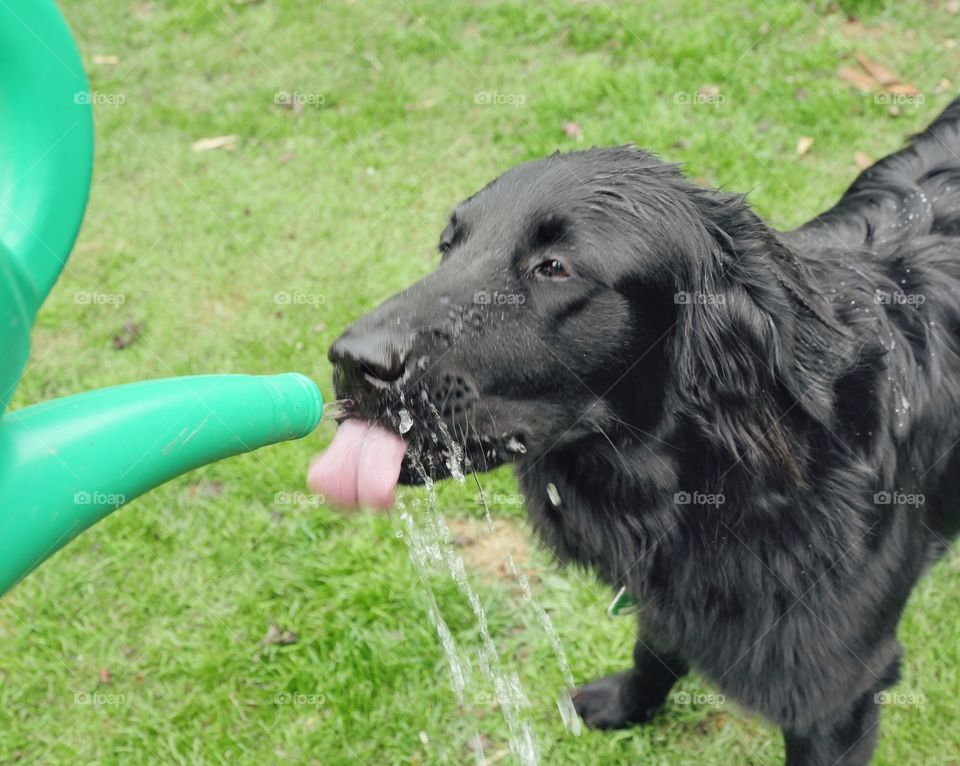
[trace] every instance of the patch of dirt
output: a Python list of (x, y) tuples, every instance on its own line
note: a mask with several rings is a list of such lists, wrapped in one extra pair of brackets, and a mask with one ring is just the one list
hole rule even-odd
[(507, 563), (511, 558), (518, 568), (525, 572), (528, 577), (534, 573), (530, 563), (531, 544), (529, 534), (521, 525), (509, 520), (496, 520), (492, 532), (485, 522), (473, 519), (448, 519), (448, 525), (455, 545), (461, 553), (468, 568), (478, 571), (489, 577), (514, 582), (514, 578)]

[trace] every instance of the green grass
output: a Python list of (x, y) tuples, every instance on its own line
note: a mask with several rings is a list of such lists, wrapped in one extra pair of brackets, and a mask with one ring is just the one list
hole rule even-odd
[[(194, 373), (303, 371), (331, 394), (325, 348), (349, 321), (433, 267), (435, 242), (451, 205), (518, 161), (564, 149), (631, 141), (678, 162), (704, 183), (750, 192), (754, 205), (777, 225), (794, 226), (831, 202), (853, 178), (855, 150), (879, 158), (934, 116), (960, 84), (939, 85), (958, 71), (960, 20), (939, 3), (847, 2), (843, 13), (825, 2), (524, 3), (347, 2), (200, 0), (76, 0), (65, 7), (97, 93), (124, 95), (121, 107), (97, 106), (97, 165), (88, 216), (72, 260), (37, 320), (30, 364), (14, 406), (129, 380)], [(472, 762), (468, 742), (479, 731), (492, 761), (508, 744), (500, 712), (476, 696), (485, 686), (476, 670), (465, 709), (456, 704), (422, 587), (390, 517), (340, 514), (308, 503), (283, 503), (276, 493), (300, 491), (307, 460), (332, 434), (327, 424), (315, 436), (209, 467), (143, 497), (85, 534), (0, 601), (0, 763), (177, 763), (456, 764)], [(732, 706), (673, 706), (644, 730), (574, 736), (564, 731), (555, 702), (565, 685), (548, 640), (512, 581), (474, 576), (506, 667), (521, 675), (544, 764), (778, 764), (783, 750), (776, 730)], [(876, 764), (960, 764), (960, 555), (937, 566), (914, 596), (900, 636), (909, 649), (901, 692), (924, 694), (924, 704), (888, 708)], [(531, 560), (539, 596), (558, 629), (578, 683), (626, 666), (631, 650), (631, 622), (603, 616), (609, 594), (586, 574), (561, 571), (541, 552)], [(926, 97), (898, 116), (836, 79), (858, 50), (890, 66)], [(431, 586), (459, 645), (474, 646), (479, 634), (470, 608), (450, 578), (437, 571)], [(441, 504), (450, 518), (480, 515), (471, 484), (442, 488)], [(226, 134), (238, 135), (236, 150), (194, 153), (191, 141)], [(259, 644), (272, 622), (298, 633), (298, 642), (284, 646)], [(312, 101), (298, 113), (273, 104), (277, 91), (297, 92)], [(678, 103), (712, 84), (725, 98), (717, 106)], [(501, 471), (482, 480), (490, 493), (515, 493), (510, 474)], [(143, 333), (128, 349), (115, 350), (112, 338), (132, 321)], [(81, 291), (124, 296), (122, 306), (77, 303)], [(280, 306), (273, 296), (283, 290), (310, 300)], [(492, 93), (513, 104), (477, 104), (477, 93)], [(505, 503), (495, 515), (520, 520), (517, 504)], [(845, 35), (846, 13), (859, 16), (859, 33)], [(803, 159), (794, 150), (801, 135), (815, 140)], [(582, 127), (582, 141), (563, 132), (566, 121)], [(95, 55), (117, 55), (117, 65), (94, 64)], [(712, 692), (693, 677), (681, 689)]]

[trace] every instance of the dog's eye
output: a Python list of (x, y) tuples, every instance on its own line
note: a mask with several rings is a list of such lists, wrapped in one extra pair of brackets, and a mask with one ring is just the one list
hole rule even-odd
[(536, 266), (534, 270), (535, 276), (551, 279), (564, 279), (569, 277), (570, 275), (564, 263), (559, 259), (554, 258), (544, 261)]
[(448, 241), (441, 241), (438, 245), (437, 249), (442, 256), (446, 256), (451, 249), (452, 243)]

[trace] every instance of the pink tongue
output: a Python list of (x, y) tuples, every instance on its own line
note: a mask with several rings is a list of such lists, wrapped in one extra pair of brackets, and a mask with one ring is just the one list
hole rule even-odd
[(406, 445), (398, 435), (383, 428), (355, 419), (350, 419), (340, 425), (331, 444), (326, 451), (312, 460), (308, 472), (308, 485), (337, 505), (351, 507), (360, 505), (384, 508), (392, 504)]

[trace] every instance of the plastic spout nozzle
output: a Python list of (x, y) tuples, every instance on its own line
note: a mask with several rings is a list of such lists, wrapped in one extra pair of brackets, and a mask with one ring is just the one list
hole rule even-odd
[(322, 417), (322, 398), (315, 384), (303, 375), (290, 373), (272, 376), (216, 375), (156, 380), (108, 388), (51, 401), (4, 414), (0, 434), (0, 595), (79, 533), (139, 495), (183, 473), (212, 462), (281, 441), (300, 438), (312, 432)]

